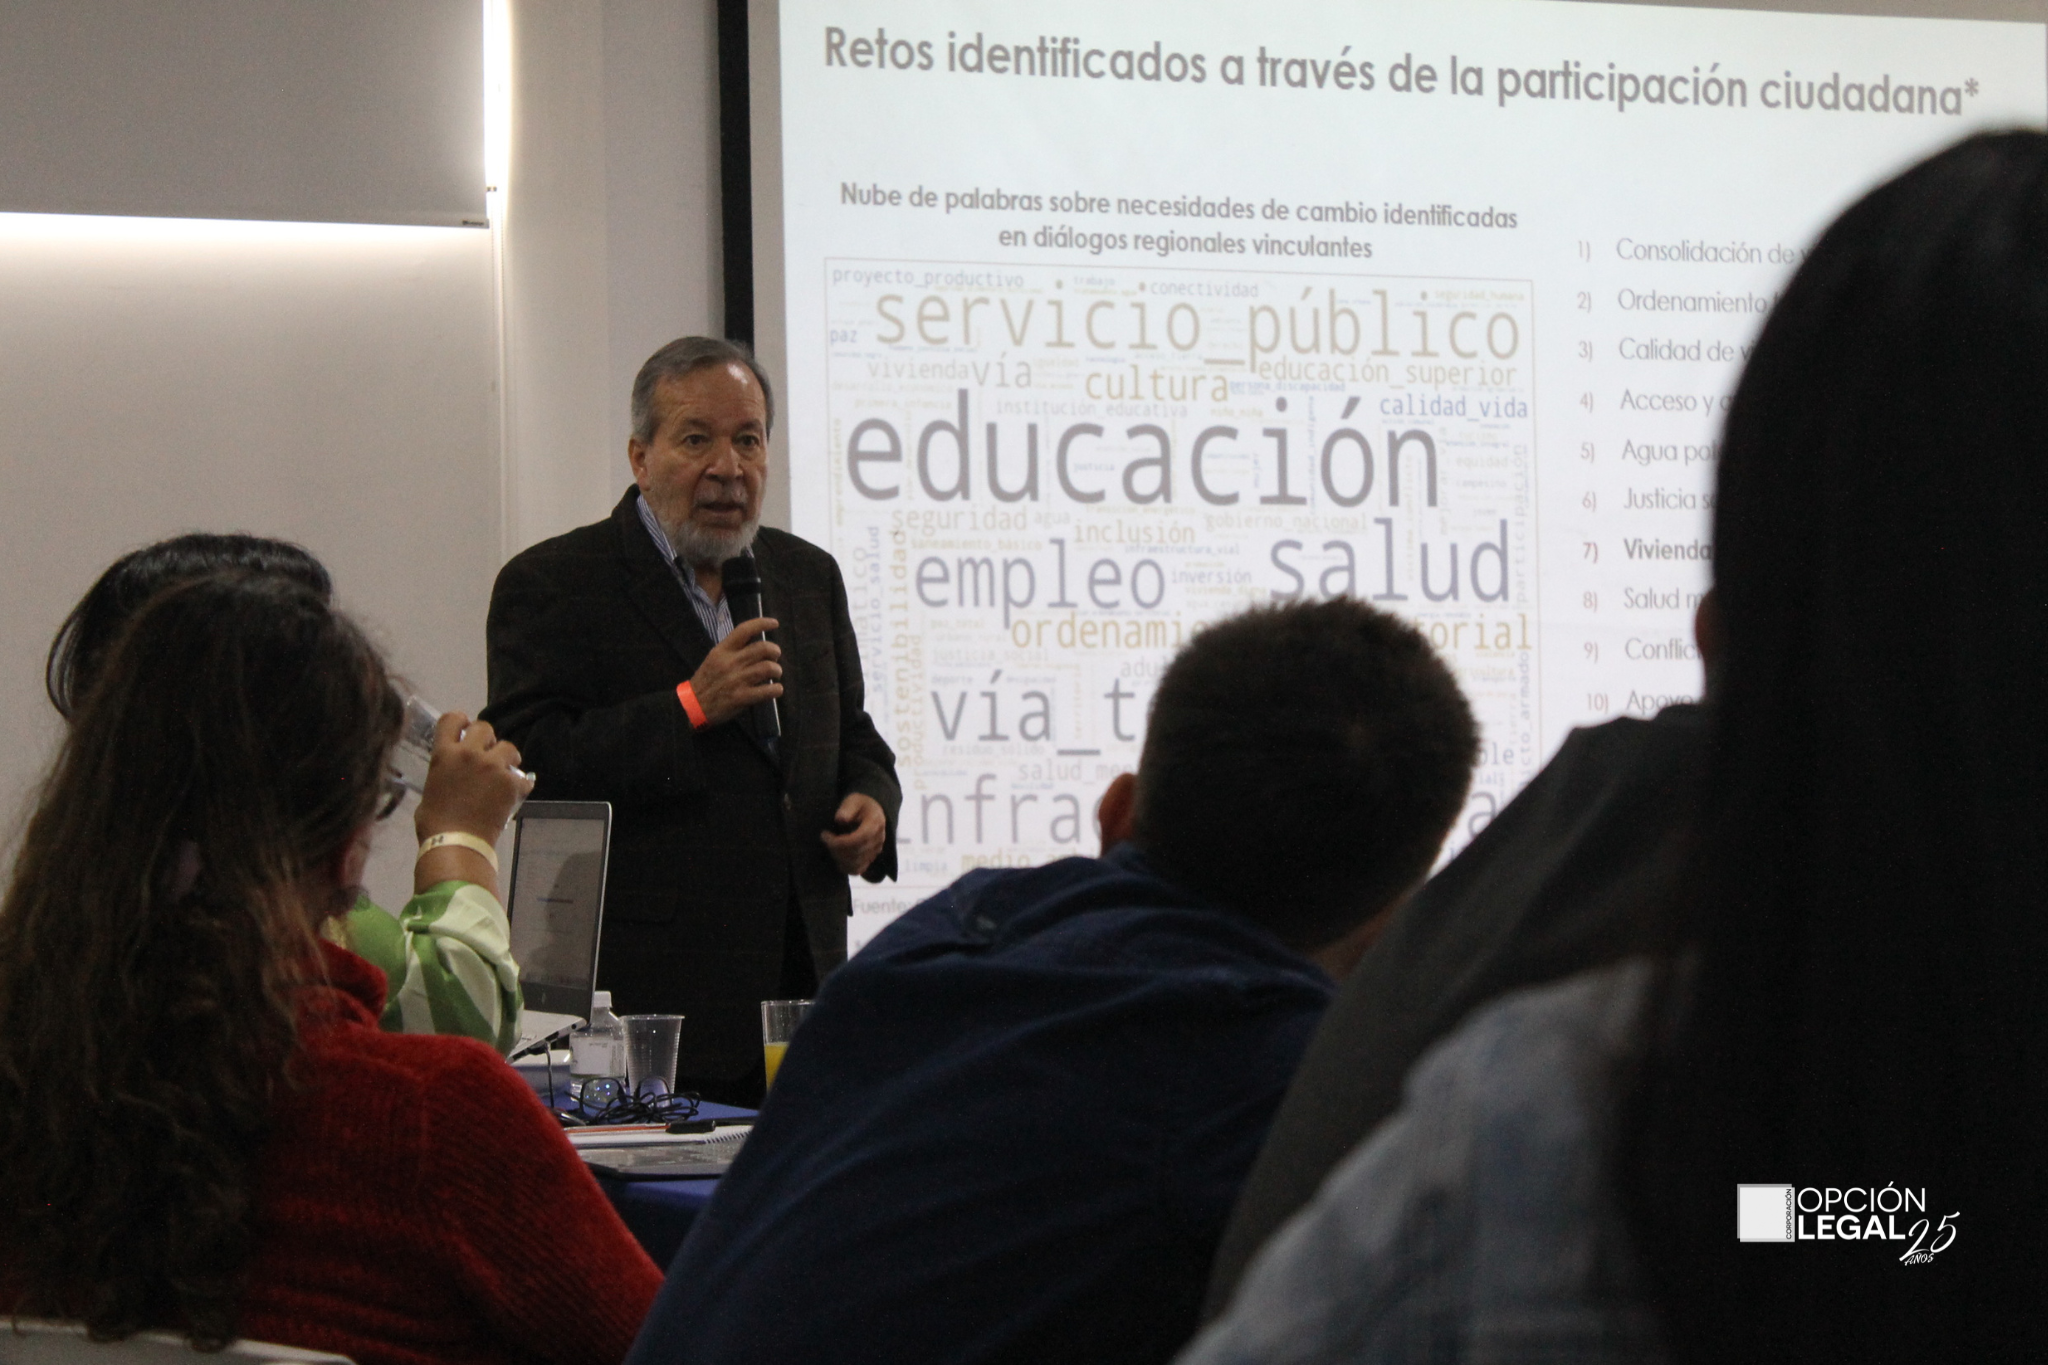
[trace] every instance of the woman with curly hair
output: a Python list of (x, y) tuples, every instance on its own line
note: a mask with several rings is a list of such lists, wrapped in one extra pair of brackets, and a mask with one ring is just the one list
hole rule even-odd
[[(402, 714), (382, 661), (355, 626), (311, 589), (270, 574), (231, 574), (182, 583), (152, 598), (114, 642), (85, 693), (24, 835), (0, 919), (0, 1213), (0, 1304), (16, 1314), (81, 1319), (100, 1338), (169, 1325), (206, 1347), (243, 1335), (339, 1352), (362, 1362), (615, 1361), (622, 1356), (660, 1280), (529, 1088), (488, 1047), (468, 1039), (383, 1033), (381, 974), (319, 933), (353, 903)], [(499, 828), (517, 797), (516, 750), (453, 715), (444, 719), (437, 757), (464, 774), (428, 821), (483, 834)]]
[[(519, 1039), (522, 1007), (518, 968), (511, 954), (507, 916), (493, 886), (462, 879), (462, 872), (485, 869), (483, 861), (454, 856), (451, 849), (429, 853), (416, 861), (413, 898), (393, 915), (362, 894), (348, 913), (330, 922), (328, 936), (378, 967), (387, 979), (386, 1003), (380, 1022), (389, 1031), (472, 1036), (505, 1053)], [(57, 711), (69, 721), (100, 672), (121, 632), (146, 603), (169, 586), (232, 570), (274, 576), (303, 585), (327, 602), (334, 592), (328, 570), (306, 549), (290, 542), (238, 533), (184, 533), (131, 551), (106, 568), (68, 615), (52, 642), (45, 664), (46, 692)], [(430, 765), (420, 806), (431, 816), (455, 774), (442, 764)], [(422, 827), (421, 840), (436, 830)]]

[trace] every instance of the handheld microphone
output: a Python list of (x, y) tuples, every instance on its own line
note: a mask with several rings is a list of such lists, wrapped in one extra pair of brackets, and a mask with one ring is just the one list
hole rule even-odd
[[(742, 623), (762, 616), (762, 585), (756, 564), (750, 552), (727, 560), (721, 566), (722, 587), (735, 629)], [(758, 734), (764, 739), (779, 739), (782, 730), (776, 698), (769, 698), (753, 706), (754, 721)]]

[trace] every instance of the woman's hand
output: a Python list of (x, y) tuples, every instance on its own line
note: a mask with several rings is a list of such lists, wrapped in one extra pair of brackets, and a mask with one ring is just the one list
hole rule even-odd
[[(473, 835), (494, 846), (514, 808), (530, 788), (530, 780), (513, 772), (521, 758), (515, 745), (497, 739), (491, 725), (452, 711), (439, 719), (423, 794), (414, 818), (417, 837), (422, 841), (437, 833), (458, 832)], [(497, 875), (480, 853), (457, 846), (443, 846), (421, 857), (415, 864), (415, 892), (421, 892), (444, 880), (460, 880), (475, 883), (497, 895)]]

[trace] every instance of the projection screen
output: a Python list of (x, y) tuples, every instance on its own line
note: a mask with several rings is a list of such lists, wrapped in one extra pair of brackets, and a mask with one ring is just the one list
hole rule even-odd
[(2042, 123), (2048, 104), (2048, 41), (2035, 4), (1970, 9), (1986, 19), (1514, 0), (1277, 0), (1264, 4), (756, 0), (751, 9), (756, 327), (788, 394), (778, 451), (791, 528), (838, 556), (863, 654), (869, 710), (899, 754), (901, 883), (857, 889), (856, 941), (965, 870), (1096, 851), (1093, 809), (1108, 778), (1134, 766), (1155, 679), (1200, 624), (1252, 604), (1349, 593), (1411, 618), (1454, 666), (1485, 729), (1482, 762), (1447, 853), (1485, 826), (1574, 728), (1698, 697), (1703, 683), (1691, 615), (1711, 579), (1710, 522), (1720, 427), (1745, 357), (1779, 289), (1827, 220), (1877, 180), (1976, 129)]

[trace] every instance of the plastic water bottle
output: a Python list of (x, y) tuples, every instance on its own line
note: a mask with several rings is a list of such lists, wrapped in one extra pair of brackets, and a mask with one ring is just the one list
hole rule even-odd
[(593, 993), (591, 1014), (587, 1023), (572, 1030), (570, 1037), (572, 1088), (587, 1111), (601, 1110), (617, 1100), (624, 1090), (626, 1073), (626, 1038), (624, 1025), (611, 1009), (611, 992), (599, 990)]

